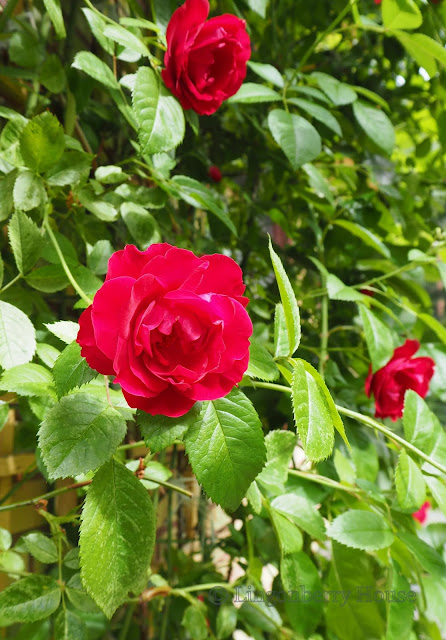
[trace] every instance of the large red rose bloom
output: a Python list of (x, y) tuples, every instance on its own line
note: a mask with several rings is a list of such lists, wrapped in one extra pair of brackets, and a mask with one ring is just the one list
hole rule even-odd
[(185, 414), (196, 402), (224, 397), (241, 379), (247, 368), (249, 359), (249, 339), (252, 334), (252, 323), (245, 309), (249, 299), (243, 296), (245, 290), (240, 267), (230, 258), (219, 254), (197, 257), (191, 251), (156, 243), (143, 252), (130, 244), (110, 257), (106, 280), (94, 297), (93, 304), (82, 313), (77, 340), (89, 365), (100, 373), (115, 376), (129, 405), (149, 413), (176, 417)]
[(403, 415), (404, 397), (407, 390), (411, 389), (424, 398), (428, 391), (430, 381), (434, 373), (435, 362), (429, 357), (412, 358), (421, 345), (415, 340), (407, 340), (402, 346), (397, 348), (389, 362), (374, 374), (370, 371), (365, 383), (365, 389), (367, 396), (374, 395), (375, 401), (375, 417), (382, 418), (390, 417), (394, 421)]
[(175, 11), (168, 25), (166, 36), (168, 46), (164, 61), (166, 67), (161, 74), (166, 85), (179, 100), (184, 109), (192, 109), (200, 115), (211, 115), (221, 106), (222, 102), (237, 92), (246, 76), (247, 64), (251, 54), (250, 40), (245, 27), (245, 22), (233, 15), (227, 14), (215, 17), (206, 22), (209, 12), (209, 0), (188, 0)]

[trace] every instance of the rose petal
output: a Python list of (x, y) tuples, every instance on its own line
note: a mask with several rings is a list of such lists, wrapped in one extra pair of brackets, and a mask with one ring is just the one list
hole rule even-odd
[(76, 341), (81, 347), (81, 356), (85, 358), (90, 367), (99, 373), (105, 375), (114, 375), (113, 362), (100, 350), (97, 345), (91, 316), (92, 312), (92, 304), (81, 314), (79, 321), (79, 330)]

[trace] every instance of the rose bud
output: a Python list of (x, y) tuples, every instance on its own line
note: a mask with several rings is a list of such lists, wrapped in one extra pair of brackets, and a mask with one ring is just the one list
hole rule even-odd
[(427, 518), (427, 513), (430, 508), (431, 504), (429, 501), (425, 501), (418, 511), (412, 513), (412, 517), (420, 522), (420, 524), (423, 524)]
[(213, 165), (209, 167), (208, 172), (209, 177), (215, 182), (219, 183), (222, 179), (222, 174), (220, 170), (217, 166)]
[(368, 289), (361, 289), (359, 290), (361, 294), (366, 295), (370, 297), (374, 297), (375, 293), (375, 292)]
[(177, 417), (186, 414), (196, 401), (212, 400), (225, 396), (242, 378), (248, 366), (250, 338), (253, 328), (245, 308), (248, 303), (240, 267), (229, 257), (217, 254), (198, 257), (191, 252), (165, 243), (152, 245), (145, 251), (139, 251), (133, 244), (111, 255), (105, 282), (95, 295), (92, 305), (82, 313), (77, 341), (82, 348), (81, 353), (91, 367), (102, 374), (115, 376), (129, 405), (149, 413)]
[(407, 340), (403, 345), (395, 349), (392, 357), (386, 365), (372, 375), (371, 366), (365, 384), (365, 391), (368, 397), (373, 393), (375, 400), (375, 417), (382, 418), (390, 417), (394, 421), (403, 415), (404, 397), (407, 390), (412, 389), (424, 399), (428, 391), (430, 381), (434, 373), (435, 362), (429, 357), (411, 358), (421, 346), (417, 340)]
[(209, 0), (187, 0), (184, 4), (175, 11), (168, 25), (166, 34), (167, 48), (164, 60), (165, 68), (162, 72), (162, 77), (166, 85), (178, 99), (184, 109), (192, 109), (200, 115), (211, 115), (221, 106), (222, 102), (236, 93), (242, 84), (247, 72), (247, 63), (251, 54), (250, 40), (246, 30), (244, 21), (231, 14), (225, 14), (206, 21), (209, 13)]

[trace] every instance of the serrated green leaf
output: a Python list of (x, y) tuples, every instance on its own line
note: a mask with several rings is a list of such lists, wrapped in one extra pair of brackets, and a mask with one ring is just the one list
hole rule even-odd
[(329, 184), (322, 172), (310, 163), (306, 163), (302, 168), (308, 176), (310, 185), (317, 195), (322, 198), (326, 198), (331, 205), (334, 206), (334, 198), (333, 194), (330, 189)]
[(275, 358), (288, 356), (290, 352), (290, 348), (286, 322), (283, 304), (279, 303), (275, 307), (274, 330)]
[(398, 464), (395, 473), (395, 482), (398, 500), (402, 509), (410, 511), (414, 511), (422, 505), (426, 497), (426, 488), (423, 476), (418, 466), (403, 449), (400, 454)]
[(46, 328), (54, 335), (67, 344), (71, 344), (76, 339), (79, 329), (79, 324), (75, 322), (69, 321), (59, 321), (54, 323), (45, 323)]
[(269, 513), (280, 547), (282, 554), (289, 554), (297, 552), (301, 550), (303, 545), (303, 538), (299, 528), (295, 523), (291, 521), (288, 516), (270, 506)]
[[(66, 593), (68, 598), (75, 608), (83, 612), (90, 613), (99, 613), (99, 609), (95, 603), (85, 590), (82, 584), (80, 573), (75, 573), (66, 584)], [(77, 567), (69, 567), (79, 569), (79, 562), (77, 562)], [(65, 559), (65, 563), (67, 566), (66, 557)], [(78, 548), (75, 550), (78, 552)]]
[(381, 240), (378, 236), (368, 229), (354, 222), (347, 220), (336, 220), (332, 223), (345, 229), (355, 236), (362, 240), (366, 244), (374, 249), (385, 257), (390, 258), (391, 254), (388, 248)]
[(278, 92), (270, 88), (260, 84), (248, 82), (245, 82), (240, 88), (236, 94), (229, 98), (228, 102), (231, 103), (252, 104), (270, 102), (281, 101), (282, 97)]
[(372, 366), (372, 371), (375, 372), (386, 364), (391, 358), (393, 354), (393, 341), (391, 333), (387, 327), (373, 312), (363, 305), (359, 305), (360, 313)]
[(267, 455), (267, 461), (265, 466), (257, 478), (257, 482), (261, 482), (267, 485), (274, 485), (279, 486), (285, 483), (288, 477), (288, 469), (297, 441), (296, 434), (290, 431), (278, 430), (274, 430), (269, 432), (265, 438), (265, 442)]
[(322, 90), (330, 99), (334, 104), (340, 106), (353, 103), (357, 99), (357, 95), (353, 88), (346, 84), (339, 81), (335, 78), (325, 73), (319, 72), (313, 72), (311, 77), (315, 79)]
[(355, 117), (363, 130), (370, 139), (387, 154), (392, 154), (395, 144), (395, 132), (392, 123), (384, 111), (360, 101), (356, 101), (353, 105), (353, 110)]
[[(304, 585), (304, 592), (314, 593), (322, 591), (322, 586), (318, 571), (313, 563), (306, 553), (302, 552), (282, 556), (280, 567), (280, 575), (284, 589), (289, 593), (302, 592), (302, 585)], [(322, 601), (317, 599), (292, 601), (288, 598), (285, 603), (285, 606), (293, 628), (297, 632), (307, 638), (319, 624), (323, 611), (323, 605)]]
[(60, 93), (66, 88), (66, 78), (63, 66), (59, 58), (56, 54), (49, 54), (46, 59), (40, 70), (39, 81), (47, 90), (55, 94)]
[(423, 20), (422, 15), (415, 1), (413, 0), (383, 0), (382, 5), (382, 10), (383, 22), (386, 29), (415, 29), (421, 26)]
[(25, 572), (25, 563), (22, 556), (14, 551), (9, 550), (0, 553), (0, 571), (7, 573), (11, 576), (17, 577)]
[(260, 514), (262, 507), (262, 495), (255, 480), (253, 481), (247, 491), (246, 497), (253, 510), (256, 514)]
[(55, 637), (59, 640), (86, 640), (87, 636), (87, 628), (83, 620), (73, 612), (66, 608), (61, 610), (55, 620), (54, 628), (55, 632)]
[(32, 532), (22, 537), (22, 540), (27, 550), (38, 560), (43, 563), (58, 563), (58, 551), (56, 545), (53, 540), (49, 538), (40, 532)]
[(321, 140), (318, 132), (307, 120), (299, 116), (292, 114), (280, 109), (275, 109), (270, 112), (268, 118), (268, 126), (276, 143), (280, 146), (290, 162), (293, 169), (296, 169), (306, 163), (313, 161), (321, 152)]
[(147, 574), (153, 550), (155, 537), (155, 516), (150, 498), (138, 479), (121, 464), (111, 460), (97, 472), (89, 489), (83, 510), (80, 534), (80, 549), (83, 583), (87, 591), (109, 619), (127, 597), (128, 592), (136, 588)]
[(39, 176), (34, 174), (30, 171), (25, 171), (20, 173), (15, 181), (13, 193), (14, 204), (17, 210), (28, 211), (38, 207), (45, 203), (47, 197), (43, 181)]
[(10, 532), (6, 529), (0, 527), (0, 551), (5, 551), (9, 549), (11, 547), (12, 543), (12, 536)]
[(260, 472), (265, 462), (265, 446), (260, 420), (252, 404), (240, 390), (234, 389), (229, 395), (221, 399), (204, 403), (199, 417), (188, 430), (184, 438), (186, 450), (193, 470), (199, 482), (212, 500), (226, 509), (233, 511), (237, 508), (251, 483)]
[(284, 85), (284, 80), (281, 74), (278, 69), (270, 64), (258, 63), (259, 62), (248, 61), (247, 65), (254, 73), (263, 79), (283, 89)]
[(39, 431), (39, 445), (46, 468), (51, 479), (78, 475), (96, 469), (109, 460), (124, 437), (126, 432), (126, 422), (117, 410), (109, 406), (106, 402), (86, 393), (78, 393), (63, 397), (60, 402), (50, 409), (47, 413)]
[(66, 37), (66, 33), (63, 16), (59, 0), (42, 0), (53, 24), (57, 37), (61, 39)]
[(121, 216), (131, 235), (140, 249), (145, 250), (152, 244), (159, 242), (161, 239), (161, 233), (158, 224), (153, 215), (141, 206), (131, 202), (124, 202), (121, 206)]
[(100, 83), (110, 88), (119, 90), (119, 84), (110, 68), (99, 58), (92, 53), (86, 51), (82, 51), (77, 53), (72, 64), (73, 67), (82, 71)]
[(42, 236), (36, 224), (25, 214), (20, 211), (16, 211), (10, 221), (8, 228), (8, 232), (11, 245), (18, 270), (23, 274), (28, 272), (32, 268), (39, 257), (43, 242)]
[(21, 310), (6, 302), (0, 301), (0, 365), (5, 369), (9, 369), (16, 366), (27, 363), (32, 359), (36, 349), (36, 336), (34, 327), (29, 319)]
[(177, 196), (192, 206), (204, 210), (209, 211), (218, 217), (230, 230), (235, 235), (237, 235), (237, 231), (232, 221), (223, 205), (213, 192), (196, 180), (187, 176), (177, 175), (172, 178), (171, 183)]
[(28, 284), (35, 289), (47, 293), (52, 293), (63, 290), (68, 286), (69, 282), (62, 265), (51, 264), (36, 268), (27, 275), (25, 279)]
[(385, 548), (391, 545), (395, 539), (392, 530), (384, 518), (372, 512), (361, 510), (348, 510), (337, 517), (332, 521), (327, 532), (327, 535), (340, 543), (353, 548), (365, 550), (377, 550)]
[(25, 396), (44, 396), (48, 394), (54, 395), (53, 382), (51, 374), (46, 368), (40, 365), (32, 363), (27, 363), (10, 368), (4, 372), (0, 380), (0, 388), (7, 391), (16, 393)]
[(201, 403), (196, 403), (189, 412), (184, 415), (177, 418), (171, 418), (166, 416), (158, 415), (153, 416), (139, 410), (136, 415), (136, 422), (141, 431), (146, 444), (149, 449), (155, 453), (158, 453), (167, 447), (172, 445), (175, 440), (182, 440), (184, 435), (190, 426), (198, 419), (201, 409)]
[(46, 171), (56, 164), (62, 155), (65, 145), (64, 131), (57, 118), (47, 111), (36, 116), (26, 125), (21, 134), (20, 139), (20, 149), (23, 160), (28, 168), (37, 173), (42, 173)]
[(324, 520), (320, 514), (308, 500), (301, 496), (289, 493), (277, 496), (271, 503), (271, 507), (285, 515), (293, 522), (305, 531), (313, 538), (323, 541), (326, 537)]
[(14, 583), (5, 589), (0, 594), (0, 626), (7, 626), (16, 623), (32, 622), (46, 618), (50, 615), (58, 608), (61, 596), (61, 592), (60, 587), (54, 579), (48, 576), (39, 575), (35, 574), (24, 578)]
[(89, 185), (78, 190), (76, 194), (82, 205), (99, 219), (105, 222), (113, 222), (118, 216), (118, 208), (113, 204), (95, 195), (92, 188)]
[(279, 372), (273, 358), (266, 348), (258, 342), (251, 340), (249, 365), (246, 373), (249, 377), (256, 378), (267, 381), (274, 381), (280, 376)]
[(440, 554), (428, 544), (413, 534), (405, 531), (399, 531), (398, 536), (409, 549), (411, 552), (416, 562), (419, 563), (424, 570), (436, 577), (442, 579), (446, 578), (446, 565)]
[[(301, 336), (300, 319), (299, 309), (295, 295), (287, 274), (280, 259), (274, 250), (270, 238), (269, 243), (269, 251), (280, 294), (288, 336), (288, 340), (290, 347), (289, 352), (285, 355), (291, 355), (295, 352), (299, 345)], [(276, 355), (277, 353), (277, 345), (276, 347)]]
[(194, 640), (206, 640), (208, 637), (208, 628), (206, 622), (206, 618), (202, 610), (196, 605), (191, 605), (186, 608), (183, 616), (181, 624), (186, 630), (189, 636)]
[(390, 587), (391, 593), (396, 594), (396, 599), (392, 599), (389, 605), (386, 634), (386, 640), (401, 640), (401, 638), (408, 638), (412, 629), (415, 603), (408, 600), (406, 596), (411, 590), (411, 586), (402, 573), (398, 565), (392, 561), (392, 577)]
[(295, 421), (305, 453), (309, 459), (315, 462), (321, 461), (331, 455), (334, 443), (334, 423), (326, 397), (323, 391), (312, 375), (307, 371), (302, 361), (297, 360), (294, 367), (292, 383), (292, 401)]
[(87, 383), (98, 374), (89, 367), (85, 359), (81, 357), (81, 347), (74, 341), (65, 348), (56, 361), (53, 368), (53, 375), (57, 394), (59, 398), (65, 395), (75, 387), (79, 387)]
[(310, 114), (313, 118), (322, 123), (341, 137), (343, 136), (342, 130), (336, 118), (324, 107), (308, 100), (299, 98), (288, 98), (287, 101), (291, 104), (300, 107), (300, 109)]
[(44, 343), (38, 343), (36, 351), (37, 355), (40, 359), (48, 368), (52, 368), (55, 362), (60, 355), (60, 351), (51, 345)]
[(46, 175), (48, 183), (53, 186), (59, 186), (74, 185), (85, 180), (89, 175), (92, 159), (92, 155), (76, 150), (64, 152), (60, 160), (48, 171)]
[(6, 220), (12, 212), (14, 204), (13, 195), (13, 189), (17, 173), (16, 171), (12, 171), (4, 176), (0, 177), (0, 221)]
[(107, 23), (104, 30), (104, 36), (123, 46), (133, 52), (146, 57), (150, 57), (150, 52), (144, 43), (138, 37), (128, 30), (121, 26), (116, 24), (112, 25)]
[(135, 115), (139, 125), (139, 137), (143, 154), (152, 154), (169, 151), (175, 148), (182, 142), (185, 132), (185, 123), (183, 111), (179, 103), (170, 93), (153, 70), (148, 67), (140, 67), (137, 72), (133, 96), (133, 106)]
[(92, 32), (95, 37), (104, 50), (109, 54), (113, 56), (115, 53), (115, 43), (104, 35), (104, 31), (107, 23), (103, 18), (92, 10), (87, 8), (81, 8)]

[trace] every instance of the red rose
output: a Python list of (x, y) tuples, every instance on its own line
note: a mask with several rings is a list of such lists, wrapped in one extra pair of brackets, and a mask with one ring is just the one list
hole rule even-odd
[(412, 517), (420, 522), (420, 524), (423, 524), (427, 518), (427, 513), (430, 508), (431, 504), (429, 501), (425, 501), (418, 511), (412, 513)]
[(251, 55), (250, 40), (245, 27), (245, 22), (233, 15), (227, 14), (213, 18), (206, 22), (209, 11), (209, 0), (188, 0), (175, 11), (168, 25), (166, 36), (168, 45), (164, 60), (166, 69), (161, 72), (166, 85), (179, 100), (184, 109), (192, 109), (201, 115), (211, 115), (221, 106), (222, 102), (237, 92), (246, 76), (247, 68), (246, 64)]
[(405, 344), (395, 349), (392, 357), (388, 363), (374, 374), (370, 371), (365, 383), (365, 392), (369, 398), (372, 392), (375, 398), (375, 417), (383, 418), (390, 417), (393, 421), (402, 416), (403, 411), (405, 391), (412, 389), (422, 397), (426, 396), (434, 370), (435, 362), (429, 357), (412, 358), (421, 345), (415, 340), (406, 340)]
[(100, 373), (115, 376), (129, 405), (149, 413), (176, 417), (185, 414), (196, 402), (224, 397), (241, 379), (248, 366), (249, 354), (249, 339), (252, 333), (252, 323), (245, 309), (249, 299), (243, 296), (245, 288), (240, 267), (229, 257), (216, 254), (199, 258), (190, 251), (163, 244), (154, 244), (143, 252), (131, 245), (111, 255), (105, 282), (95, 295), (93, 304), (82, 313), (77, 340), (89, 365)]
[(222, 174), (220, 170), (217, 166), (213, 165), (209, 167), (208, 172), (208, 173), (210, 177), (213, 181), (219, 183), (222, 179)]

